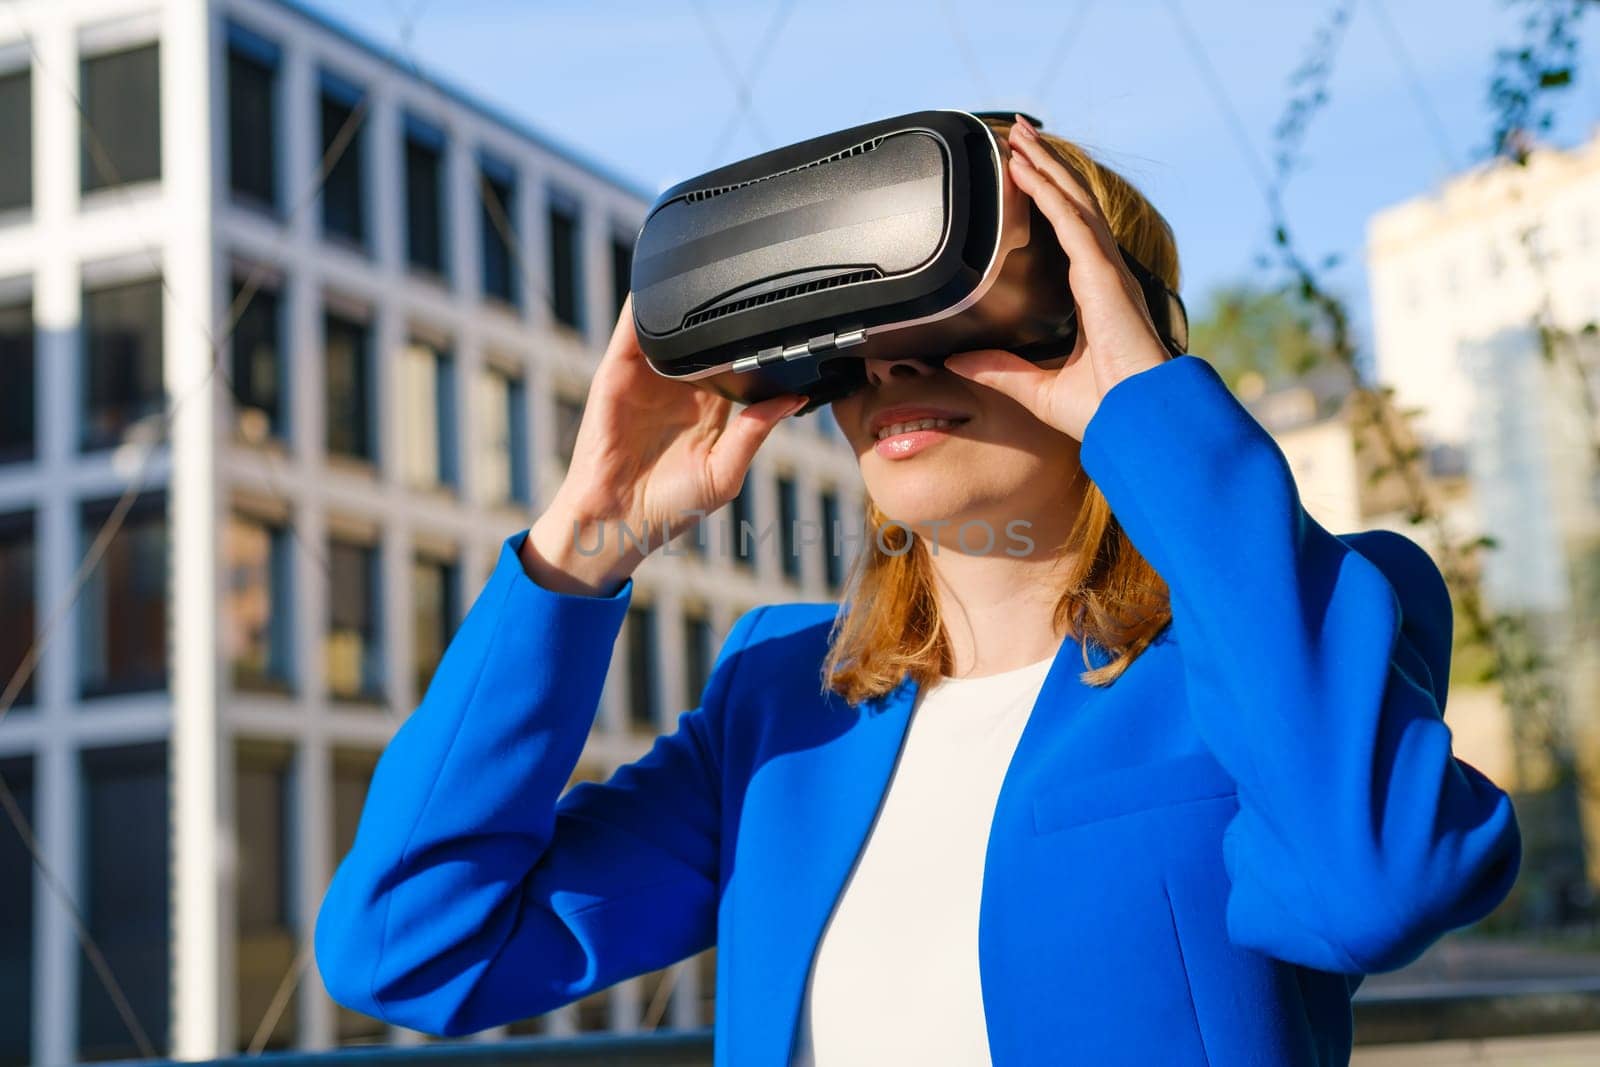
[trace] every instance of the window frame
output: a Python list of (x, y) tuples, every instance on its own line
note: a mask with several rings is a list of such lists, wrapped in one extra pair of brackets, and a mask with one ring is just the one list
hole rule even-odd
[[(279, 149), (282, 121), (282, 48), (274, 41), (230, 19), (227, 24), (224, 65), (227, 150), (223, 158), (227, 170), (225, 183), (231, 203), (280, 219), (283, 212), (282, 194), (284, 182), (282, 154)], [(266, 155), (267, 195), (263, 198), (257, 190), (243, 188), (240, 184), (236, 98), (235, 60), (252, 65), (267, 76), (266, 127), (263, 135), (248, 141)]]
[[(362, 113), (349, 142), (327, 173), (317, 196), (319, 235), (324, 242), (370, 257), (374, 238), (372, 212), (372, 178), (368, 158), (369, 110)], [(318, 159), (323, 161), (350, 115), (363, 108), (369, 91), (356, 82), (325, 68), (319, 72), (317, 84)], [(330, 224), (329, 190), (342, 189), (346, 180), (354, 189), (353, 234)], [(336, 125), (329, 123), (329, 106), (343, 109), (345, 113)]]
[[(450, 241), (451, 231), (449, 216), (450, 194), (448, 135), (443, 127), (406, 111), (402, 120), (401, 143), (402, 244), (407, 269), (416, 276), (448, 287), (452, 274)], [(416, 213), (419, 202), (413, 167), (417, 157), (425, 153), (431, 155), (434, 187), (432, 195), (434, 262), (419, 258), (419, 242)]]
[[(165, 175), (166, 165), (162, 143), (163, 127), (161, 102), (162, 82), (162, 42), (159, 37), (132, 41), (93, 50), (79, 50), (77, 93), (82, 113), (77, 136), (80, 173), (79, 191), (81, 198), (92, 199), (122, 189), (159, 184)], [(128, 58), (135, 54), (150, 52), (154, 59), (154, 106), (134, 110), (139, 114), (148, 116), (153, 128), (143, 131), (154, 146), (154, 169), (152, 174), (141, 170), (131, 173), (125, 162), (110, 160), (116, 174), (102, 176), (91, 136), (101, 138), (103, 130), (115, 126), (120, 129), (121, 124), (105, 122), (105, 117), (95, 115), (96, 95), (91, 80), (91, 67), (96, 64)], [(109, 155), (114, 155), (113, 147), (101, 139), (98, 146)]]

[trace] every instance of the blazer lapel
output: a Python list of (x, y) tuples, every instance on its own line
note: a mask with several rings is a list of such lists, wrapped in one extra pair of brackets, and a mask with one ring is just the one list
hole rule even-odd
[[(751, 777), (741, 821), (747, 826), (782, 830), (741, 836), (735, 867), (743, 884), (735, 907), (750, 911), (730, 917), (742, 940), (733, 949), (741, 962), (729, 976), (741, 985), (734, 995), (760, 999), (757, 1009), (733, 1014), (759, 1032), (730, 1035), (731, 1047), (767, 1049), (755, 1062), (787, 1065), (806, 985), (823, 932), (869, 835), (903, 747), (919, 686), (908, 676), (890, 693), (852, 708), (831, 693), (822, 707), (786, 715), (780, 754), (766, 760)], [(1096, 692), (1081, 685), (1075, 676), (1083, 667), (1077, 642), (1068, 640), (1059, 648), (1001, 787), (1000, 806), (1016, 803), (1016, 778), (1075, 722), (1077, 706)]]

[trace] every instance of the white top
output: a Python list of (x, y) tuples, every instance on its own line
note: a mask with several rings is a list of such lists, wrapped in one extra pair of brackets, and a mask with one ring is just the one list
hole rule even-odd
[(985, 857), (994, 808), (1005, 773), (1054, 657), (1014, 670), (976, 678), (947, 678), (919, 692), (903, 747), (876, 820), (819, 943), (802, 1004), (791, 1067), (846, 1067), (850, 1065), (916, 1064), (920, 1067), (990, 1065), (978, 965), (978, 920)]

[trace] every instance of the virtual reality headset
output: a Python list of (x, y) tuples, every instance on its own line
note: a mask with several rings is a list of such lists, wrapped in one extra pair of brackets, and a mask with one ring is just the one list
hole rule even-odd
[[(1071, 354), (1079, 324), (1068, 282), (1068, 260), (1053, 229), (1030, 196), (1006, 180), (1000, 142), (985, 117), (1011, 122), (1013, 114), (937, 109), (866, 123), (753, 156), (677, 184), (657, 197), (638, 233), (631, 270), (632, 312), (640, 348), (654, 371), (750, 403), (789, 392), (808, 397), (801, 414), (854, 392), (866, 383), (864, 358), (912, 358), (936, 364), (957, 352), (999, 347), (1036, 362)], [(1119, 245), (1120, 252), (1141, 287), (1158, 333), (1175, 355), (1187, 352), (1187, 315), (1179, 296)]]

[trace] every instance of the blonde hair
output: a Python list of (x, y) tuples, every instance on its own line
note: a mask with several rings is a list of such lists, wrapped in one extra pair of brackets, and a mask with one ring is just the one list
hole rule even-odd
[[(825, 685), (852, 703), (888, 693), (908, 674), (922, 687), (948, 674), (953, 667), (949, 639), (939, 611), (927, 546), (900, 524), (889, 520), (869, 498), (862, 545), (847, 577), (844, 599), (848, 607), (835, 619), (823, 668)], [(1110, 686), (1171, 620), (1168, 585), (1132, 545), (1099, 489), (1088, 481), (1079, 513), (1064, 543), (1055, 549), (1059, 559), (1071, 556), (1051, 621), (1055, 631), (1068, 633), (1083, 644), (1085, 670), (1079, 677), (1088, 686)], [(1079, 145), (1041, 130), (1041, 137), (1082, 173), (1119, 243), (1175, 292), (1179, 287), (1179, 261), (1174, 235), (1167, 221), (1126, 178), (1093, 159)], [(1010, 122), (984, 119), (1000, 135), (1009, 130)], [(1090, 661), (1091, 646), (1109, 659), (1097, 668)]]

